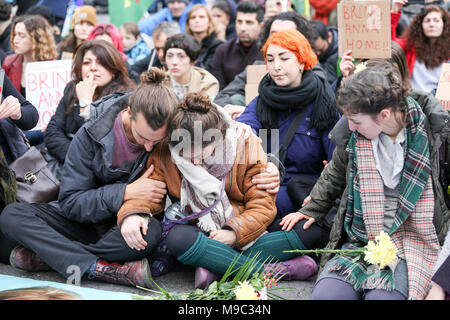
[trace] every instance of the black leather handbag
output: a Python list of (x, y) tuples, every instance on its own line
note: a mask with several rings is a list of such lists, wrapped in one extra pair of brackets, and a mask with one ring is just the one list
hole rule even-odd
[(59, 181), (51, 172), (49, 168), (47, 168), (47, 163), (43, 156), (37, 148), (33, 146), (28, 149), (25, 153), (10, 164), (9, 167), (14, 172), (16, 177), (17, 191), (16, 198), (18, 202), (29, 203), (46, 203), (57, 199), (60, 185)]

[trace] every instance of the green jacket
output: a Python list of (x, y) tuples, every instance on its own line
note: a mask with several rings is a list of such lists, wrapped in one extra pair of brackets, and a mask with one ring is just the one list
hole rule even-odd
[[(336, 145), (332, 159), (324, 170), (311, 192), (311, 201), (301, 209), (301, 212), (315, 219), (318, 224), (322, 226), (326, 215), (337, 199), (342, 195), (340, 204), (333, 222), (327, 249), (339, 249), (346, 240), (346, 235), (344, 229), (344, 219), (347, 205), (349, 169), (348, 152), (348, 142), (351, 135), (346, 117), (344, 115), (330, 133), (329, 137)], [(440, 175), (439, 152), (443, 141), (450, 137), (450, 115), (433, 95), (424, 92), (411, 90), (408, 94), (417, 101), (422, 108), (428, 120), (427, 129), (430, 145), (433, 187), (435, 195), (434, 222), (440, 244), (442, 245), (450, 225), (450, 211), (445, 202), (444, 191), (439, 180)], [(333, 254), (323, 254), (320, 264), (322, 268)], [(450, 159), (450, 145), (447, 149), (447, 159)]]

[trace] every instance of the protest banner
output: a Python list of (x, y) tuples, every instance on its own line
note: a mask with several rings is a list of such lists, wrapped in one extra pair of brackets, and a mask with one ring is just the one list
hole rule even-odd
[(390, 12), (390, 4), (389, 0), (356, 1), (346, 0), (339, 3), (337, 7), (338, 17), (338, 36), (339, 58), (347, 51), (352, 49), (352, 56), (355, 58), (371, 59), (370, 58), (391, 58), (391, 35)]
[(442, 70), (441, 74), (436, 93), (436, 98), (439, 99), (445, 109), (450, 109), (450, 63), (445, 63), (442, 68)]
[(246, 105), (248, 105), (258, 94), (258, 88), (260, 80), (266, 75), (268, 71), (266, 65), (248, 65), (247, 68), (247, 82), (245, 88), (245, 97)]
[(35, 130), (40, 130), (45, 128), (53, 115), (63, 94), (65, 86), (71, 79), (71, 74), (72, 60), (58, 60), (54, 61), (31, 62), (27, 64), (25, 77), (26, 81), (26, 99), (36, 107), (39, 113), (39, 120)]

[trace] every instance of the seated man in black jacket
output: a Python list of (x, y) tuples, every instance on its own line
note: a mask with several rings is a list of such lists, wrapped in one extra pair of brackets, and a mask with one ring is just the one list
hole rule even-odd
[[(161, 236), (161, 225), (157, 219), (138, 219), (123, 222), (121, 229), (116, 225), (117, 214), (123, 202), (128, 199), (146, 199), (161, 202), (166, 193), (165, 183), (146, 178), (152, 173), (152, 168), (144, 173), (146, 160), (154, 145), (165, 138), (166, 122), (176, 106), (178, 101), (173, 93), (167, 87), (160, 83), (165, 76), (163, 72), (155, 68), (143, 75), (144, 83), (131, 94), (116, 93), (108, 96), (94, 103), (96, 109), (103, 110), (102, 115), (92, 119), (78, 130), (69, 148), (63, 169), (58, 201), (31, 204), (15, 203), (8, 205), (0, 216), (0, 228), (6, 237), (21, 244), (12, 251), (10, 261), (13, 267), (33, 271), (53, 269), (66, 278), (71, 278), (72, 274), (125, 285), (150, 287), (152, 283), (149, 265), (146, 258), (156, 248)], [(142, 231), (142, 248), (131, 248), (124, 234), (129, 226), (138, 223)]]

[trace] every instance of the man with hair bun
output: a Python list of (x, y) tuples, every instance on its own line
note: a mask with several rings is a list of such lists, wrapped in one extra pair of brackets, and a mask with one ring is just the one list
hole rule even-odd
[[(169, 88), (161, 83), (166, 73), (154, 68), (142, 75), (141, 84), (133, 93), (113, 93), (91, 104), (96, 113), (89, 122), (79, 129), (70, 145), (63, 169), (58, 201), (41, 204), (15, 203), (4, 210), (0, 219), (0, 226), (6, 237), (21, 244), (11, 252), (10, 261), (13, 267), (29, 271), (47, 270), (52, 269), (69, 279), (75, 273), (94, 279), (125, 285), (151, 287), (152, 283), (149, 265), (146, 258), (156, 246), (161, 236), (161, 226), (158, 220), (139, 216), (124, 222), (120, 230), (116, 224), (117, 213), (123, 202), (129, 199), (145, 199), (160, 203), (166, 193), (166, 184), (148, 178), (154, 168), (144, 171), (146, 160), (153, 147), (166, 136), (166, 123), (178, 101)], [(127, 229), (137, 222), (144, 235), (139, 247), (130, 247)]]

